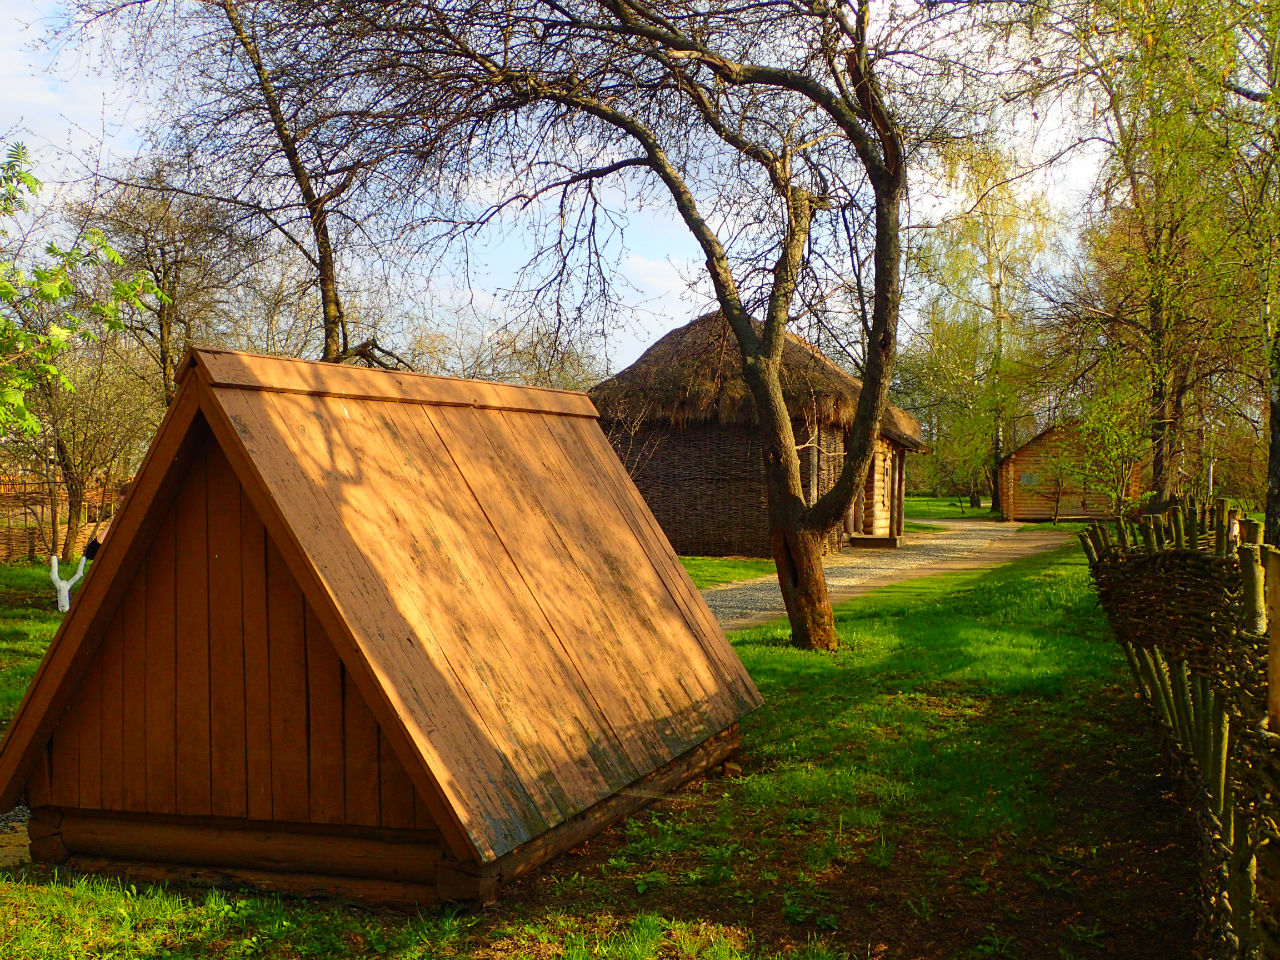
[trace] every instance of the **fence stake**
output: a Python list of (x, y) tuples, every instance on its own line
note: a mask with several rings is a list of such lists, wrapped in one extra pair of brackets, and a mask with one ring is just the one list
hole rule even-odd
[(1096, 564), (1098, 557), (1097, 553), (1086, 531), (1082, 531), (1077, 535), (1080, 541), (1087, 559), (1090, 565)]
[(1182, 550), (1187, 547), (1184, 525), (1185, 518), (1182, 506), (1175, 505), (1170, 515), (1172, 521), (1174, 542), (1177, 549)]
[(1242, 544), (1261, 544), (1263, 528), (1260, 522), (1246, 517), (1239, 520), (1240, 532), (1240, 540)]
[(1131, 550), (1131, 545), (1125, 523), (1123, 518), (1118, 518), (1115, 522), (1118, 543), (1122, 552), (1127, 553)]
[(1239, 545), (1237, 552), (1239, 559), (1243, 583), (1242, 615), (1246, 631), (1256, 635), (1266, 632), (1268, 619), (1263, 564), (1260, 546), (1251, 543)]
[(1264, 548), (1266, 568), (1266, 599), (1270, 620), (1268, 636), (1267, 674), (1268, 706), (1268, 725), (1273, 732), (1280, 732), (1280, 552), (1269, 546)]
[(1155, 553), (1157, 548), (1152, 521), (1150, 516), (1144, 516), (1140, 522), (1140, 528), (1143, 541), (1148, 553)]
[(1215, 555), (1220, 556), (1226, 556), (1227, 550), (1227, 502), (1225, 498), (1220, 498), (1215, 502), (1214, 521), (1214, 539)]

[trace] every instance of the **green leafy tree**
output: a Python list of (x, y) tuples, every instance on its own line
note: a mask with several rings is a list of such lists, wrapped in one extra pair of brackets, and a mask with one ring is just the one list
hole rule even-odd
[(1047, 246), (1051, 221), (1047, 203), (1041, 194), (1020, 188), (1016, 169), (1007, 155), (991, 147), (963, 142), (944, 151), (946, 181), (960, 210), (932, 231), (915, 253), (914, 260), (926, 324), (904, 353), (904, 372), (915, 379), (913, 410), (937, 425), (930, 438), (936, 464), (954, 487), (966, 488), (972, 498), (985, 487), (991, 489), (993, 509), (999, 510), (998, 467), (1027, 413), (1024, 346), (1031, 297), (1030, 278)]
[(124, 263), (97, 230), (89, 230), (68, 247), (51, 240), (43, 249), (43, 258), (34, 262), (23, 254), (22, 245), (14, 241), (11, 232), (41, 186), (30, 170), (28, 156), (22, 144), (10, 145), (0, 169), (0, 242), (5, 243), (0, 255), (0, 435), (17, 430), (29, 433), (37, 432), (40, 424), (26, 404), (27, 394), (39, 384), (55, 381), (70, 387), (57, 368), (56, 359), (76, 337), (92, 337), (95, 324), (116, 326), (121, 303), (136, 302), (142, 292), (159, 293), (140, 276), (112, 280), (106, 296), (100, 299), (85, 296), (82, 291), (84, 275), (89, 268), (105, 264), (120, 266)]

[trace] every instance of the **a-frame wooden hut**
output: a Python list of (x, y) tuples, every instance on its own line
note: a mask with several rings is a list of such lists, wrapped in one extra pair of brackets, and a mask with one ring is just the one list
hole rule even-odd
[(585, 395), (197, 350), (121, 516), (53, 643), (0, 747), (0, 809), (27, 798), (34, 858), (95, 868), (163, 864), (157, 870), (383, 900), (485, 899), (508, 880), (574, 845), (663, 792), (725, 759), (737, 744), (737, 720), (760, 703), (757, 691), (613, 453)]

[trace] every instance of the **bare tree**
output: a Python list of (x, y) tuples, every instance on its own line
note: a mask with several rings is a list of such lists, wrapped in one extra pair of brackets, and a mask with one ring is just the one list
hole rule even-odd
[[(852, 4), (805, 0), (747, 5), (638, 0), (514, 3), (426, 0), (410, 3), (332, 0), (305, 8), (325, 29), (324, 49), (335, 71), (399, 90), (416, 88), (415, 113), (431, 131), (446, 126), (454, 135), (434, 138), (437, 179), (430, 197), (443, 243), (525, 214), (548, 228), (531, 264), (534, 296), (609, 304), (606, 274), (566, 268), (579, 261), (600, 270), (612, 232), (625, 230), (625, 211), (643, 203), (668, 205), (697, 243), (720, 309), (734, 332), (762, 431), (773, 553), (796, 644), (832, 650), (837, 642), (821, 559), (822, 533), (839, 523), (865, 478), (887, 398), (896, 349), (902, 262), (902, 214), (910, 163), (926, 161), (930, 146), (979, 125), (972, 93), (996, 94), (1003, 67), (976, 38), (1004, 8), (931, 5), (874, 12), (868, 0)], [(864, 388), (848, 437), (846, 461), (832, 490), (807, 504), (791, 418), (778, 375), (787, 325), (808, 308), (858, 288)], [(970, 49), (981, 49), (984, 79), (962, 64)]]
[(274, 233), (296, 248), (311, 266), (322, 318), (319, 357), (329, 361), (359, 360), (389, 366), (404, 365), (370, 338), (356, 342), (344, 303), (344, 251), (364, 239), (372, 214), (384, 209), (389, 189), (396, 204), (401, 183), (412, 178), (424, 145), (420, 136), (410, 151), (397, 133), (408, 108), (384, 91), (328, 67), (316, 21), (304, 13), (295, 18), (284, 5), (248, 0), (85, 0), (77, 5), (76, 30), (87, 26), (116, 40), (120, 73), (155, 91), (156, 77), (166, 78), (154, 99), (160, 104), (154, 139), (163, 154), (181, 159), (186, 179), (169, 178), (165, 183), (134, 182), (134, 186), (221, 205), (223, 218), (242, 221), (262, 233)]

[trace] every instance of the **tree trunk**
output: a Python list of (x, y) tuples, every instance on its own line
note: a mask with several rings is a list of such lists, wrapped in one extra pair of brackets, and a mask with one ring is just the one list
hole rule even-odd
[(1265, 542), (1273, 546), (1280, 546), (1280, 343), (1272, 346), (1269, 376), (1269, 431), (1267, 485), (1265, 508)]
[(77, 536), (82, 522), (85, 484), (75, 473), (69, 450), (63, 440), (59, 439), (55, 443), (55, 454), (63, 484), (67, 491), (67, 530), (62, 542), (60, 557), (63, 562), (71, 562)]
[(806, 649), (833, 651), (838, 648), (838, 639), (835, 631), (833, 614), (822, 564), (822, 532), (804, 529), (789, 529), (771, 519), (771, 543), (780, 586), (791, 628), (793, 644)]

